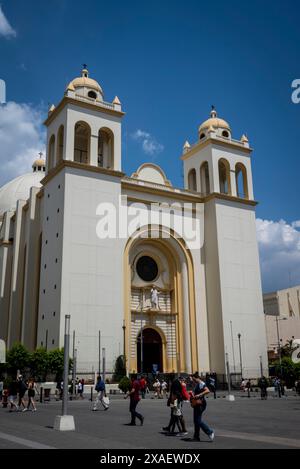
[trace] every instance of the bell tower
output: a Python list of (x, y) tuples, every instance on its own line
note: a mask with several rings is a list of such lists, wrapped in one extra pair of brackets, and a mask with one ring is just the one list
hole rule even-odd
[(232, 138), (230, 125), (224, 120), (218, 117), (215, 109), (213, 106), (209, 118), (201, 124), (198, 131), (198, 141), (192, 146), (186, 141), (184, 145), (182, 158), (184, 166), (184, 180), (185, 188), (194, 191), (198, 192), (205, 196), (214, 193), (219, 193), (230, 196), (250, 200), (254, 200), (250, 155), (252, 151), (249, 145), (248, 139), (244, 134), (239, 141)]
[(92, 324), (95, 331), (104, 330), (109, 316), (110, 329), (108, 337), (114, 337), (114, 344), (111, 338), (103, 338), (103, 347), (107, 347), (107, 368), (113, 369), (115, 357), (118, 353), (118, 344), (122, 342), (122, 329), (117, 326), (123, 319), (122, 300), (122, 245), (119, 239), (99, 239), (96, 229), (99, 219), (99, 207), (103, 203), (117, 208), (121, 194), (122, 179), (124, 175), (121, 171), (121, 122), (124, 114), (121, 109), (121, 103), (116, 96), (112, 103), (104, 101), (104, 93), (99, 83), (90, 77), (85, 65), (80, 76), (69, 83), (62, 99), (57, 106), (51, 106), (45, 124), (47, 128), (47, 157), (46, 174), (42, 182), (43, 186), (42, 239), (39, 307), (37, 345), (52, 348), (63, 346), (64, 332), (64, 315), (70, 314), (72, 327), (81, 341), (77, 346), (81, 362), (86, 369), (90, 366), (89, 359), (93, 363), (97, 363), (97, 354), (87, 333), (88, 325)]
[[(258, 249), (256, 235), (255, 207), (257, 203), (254, 199), (250, 156), (252, 151), (247, 137), (243, 135), (240, 140), (233, 139), (230, 125), (223, 119), (219, 118), (213, 106), (209, 118), (199, 126), (198, 141), (192, 146), (186, 141), (183, 150), (184, 180), (185, 188), (199, 194), (203, 203), (204, 217), (204, 244), (200, 255), (205, 271), (205, 284), (209, 343), (214, 344), (210, 349), (210, 369), (222, 374), (226, 373), (226, 354), (228, 354), (230, 372), (243, 369), (243, 377), (255, 376), (261, 355), (263, 360), (264, 372), (268, 374), (265, 330)], [(241, 354), (244, 358), (242, 364), (235, 361)], [(243, 338), (239, 349), (238, 335)]]
[(62, 160), (71, 161), (100, 168), (121, 171), (121, 121), (124, 114), (121, 109), (121, 104), (117, 95), (111, 103), (104, 101), (104, 93), (98, 82), (90, 77), (85, 64), (80, 77), (74, 79), (68, 84), (63, 98), (57, 107), (53, 105), (49, 108), (48, 117), (45, 123), (47, 130), (47, 173), (57, 166)]

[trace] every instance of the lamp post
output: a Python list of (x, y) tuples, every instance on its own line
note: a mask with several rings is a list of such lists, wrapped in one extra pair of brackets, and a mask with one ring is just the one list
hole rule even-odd
[(243, 371), (242, 360), (241, 343), (241, 335), (239, 332), (237, 335), (239, 343), (239, 347), (240, 361), (241, 378), (242, 380), (243, 378)]
[(279, 321), (285, 320), (287, 319), (286, 317), (280, 318), (279, 319), (277, 315), (275, 318), (276, 323), (277, 335), (277, 339), (278, 353), (279, 357), (280, 371), (282, 377), (282, 364), (281, 351), (281, 347), (279, 333)]
[(65, 322), (64, 345), (64, 362), (63, 385), (63, 392), (62, 411), (62, 415), (56, 416), (54, 424), (54, 430), (64, 431), (68, 430), (70, 431), (75, 430), (75, 426), (74, 417), (67, 414), (68, 402), (68, 392), (69, 360), (70, 331), (70, 315), (65, 315)]
[(235, 361), (234, 345), (233, 336), (232, 321), (230, 320), (231, 336), (232, 345), (232, 349), (233, 361), (234, 373), (236, 372)]

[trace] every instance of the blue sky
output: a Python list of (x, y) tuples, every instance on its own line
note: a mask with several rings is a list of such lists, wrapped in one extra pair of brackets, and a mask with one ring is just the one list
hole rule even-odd
[[(70, 0), (1, 0), (2, 10), (14, 31), (0, 37), (0, 77), (7, 83), (7, 101), (30, 104), (31, 111), (45, 113), (48, 103), (56, 103), (61, 99), (66, 83), (79, 74), (83, 62), (87, 63), (91, 76), (99, 81), (109, 102), (118, 94), (126, 114), (123, 125), (123, 168), (129, 175), (143, 162), (151, 160), (162, 166), (174, 185), (181, 186), (183, 182), (180, 155), (184, 141), (196, 142), (198, 125), (208, 117), (211, 105), (215, 105), (219, 115), (230, 122), (234, 139), (246, 132), (254, 151), (252, 157), (255, 197), (259, 202), (257, 209), (258, 217), (277, 224), (281, 218), (293, 229), (294, 242), (293, 248), (299, 255), (300, 241), (297, 223), (299, 219), (299, 181), (300, 169), (299, 140), (300, 106), (291, 102), (292, 80), (300, 77), (300, 3), (296, 0), (243, 2), (235, 0), (207, 2), (199, 0), (175, 1), (151, 0), (151, 2), (134, 1)], [(131, 135), (139, 129), (149, 134), (150, 148), (147, 153)], [(5, 181), (4, 167), (0, 158), (0, 180)], [(292, 267), (295, 279), (300, 282), (300, 269)]]

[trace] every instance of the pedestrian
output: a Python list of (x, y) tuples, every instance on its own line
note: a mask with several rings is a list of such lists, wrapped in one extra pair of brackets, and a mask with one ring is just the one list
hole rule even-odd
[(3, 391), (4, 383), (2, 377), (0, 377), (0, 402), (2, 402)]
[(93, 405), (93, 411), (97, 411), (98, 409), (98, 405), (99, 401), (100, 401), (105, 411), (108, 410), (109, 406), (109, 401), (107, 397), (106, 392), (105, 383), (101, 376), (98, 376), (97, 381), (95, 388), (96, 392), (98, 393)]
[(32, 405), (33, 409), (33, 410), (31, 411), (36, 412), (35, 397), (36, 392), (38, 392), (37, 389), (36, 383), (35, 383), (34, 379), (30, 379), (28, 385), (28, 401), (27, 408), (23, 409), (23, 413), (24, 411), (28, 411), (30, 409), (30, 405)]
[(9, 413), (10, 411), (11, 413), (14, 407), (17, 412), (19, 409), (19, 408), (15, 401), (17, 400), (18, 386), (18, 382), (15, 380), (14, 380), (10, 382), (8, 389), (8, 397), (10, 405)]
[(137, 379), (137, 375), (133, 374), (131, 378), (131, 388), (128, 392), (124, 398), (126, 399), (126, 398), (130, 397), (130, 405), (129, 410), (131, 414), (131, 422), (125, 425), (131, 426), (135, 426), (136, 424), (136, 419), (137, 417), (140, 421), (142, 426), (144, 422), (144, 418), (141, 414), (136, 411), (136, 408), (140, 400), (139, 392), (140, 390), (140, 384), (138, 380)]
[(84, 399), (83, 393), (84, 391), (84, 379), (80, 379), (82, 380), (79, 380), (78, 385), (78, 393), (80, 398), (83, 399)]
[[(173, 379), (170, 390), (170, 395), (167, 404), (171, 408), (171, 413), (170, 420), (168, 425), (162, 429), (172, 435), (184, 436), (188, 434), (186, 427), (182, 409), (183, 407), (183, 401), (189, 399), (189, 396), (184, 394), (184, 391), (186, 391), (186, 388), (184, 388), (184, 377), (181, 377)], [(175, 432), (175, 425), (179, 429), (177, 435)]]
[(209, 389), (214, 395), (214, 399), (216, 399), (216, 381), (213, 374), (209, 374), (207, 378), (207, 386)]
[(167, 382), (163, 379), (162, 383), (161, 384), (161, 391), (162, 397), (167, 397), (167, 390), (168, 386)]
[(24, 380), (22, 375), (19, 375), (18, 380), (18, 404), (19, 410), (22, 404), (23, 408), (24, 410), (26, 407), (24, 399), (25, 394), (27, 390), (27, 386)]
[(262, 376), (258, 381), (258, 385), (261, 391), (261, 399), (263, 400), (267, 400), (267, 392), (268, 382), (265, 376)]
[(142, 399), (145, 399), (146, 389), (146, 381), (144, 376), (142, 376), (140, 380), (140, 388)]
[(194, 436), (190, 441), (200, 441), (200, 429), (204, 430), (203, 431), (209, 438), (212, 442), (214, 439), (214, 431), (202, 420), (202, 416), (205, 410), (207, 405), (205, 397), (210, 392), (205, 382), (201, 378), (197, 371), (192, 375), (192, 379), (195, 385), (193, 393), (191, 397), (191, 404), (193, 408), (194, 416)]
[(153, 384), (154, 392), (155, 390), (154, 396), (158, 398), (158, 399), (161, 398), (161, 384), (158, 378), (156, 378), (154, 383)]

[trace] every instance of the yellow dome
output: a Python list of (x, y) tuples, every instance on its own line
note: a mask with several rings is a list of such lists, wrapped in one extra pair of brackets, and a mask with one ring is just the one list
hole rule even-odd
[(45, 160), (41, 158), (37, 159), (33, 162), (32, 168), (33, 166), (33, 168), (36, 167), (45, 167)]
[(100, 92), (102, 96), (103, 95), (103, 91), (101, 87), (97, 81), (93, 79), (89, 78), (88, 73), (89, 73), (87, 69), (85, 68), (84, 68), (81, 73), (81, 77), (78, 77), (72, 80), (67, 87), (66, 90), (71, 89), (71, 90), (82, 87), (90, 88), (91, 89)]
[(225, 129), (231, 131), (230, 126), (226, 121), (222, 119), (217, 117), (217, 113), (214, 108), (213, 108), (211, 112), (211, 117), (202, 123), (199, 128), (199, 133), (204, 130), (206, 130), (212, 127), (216, 129), (218, 128)]

